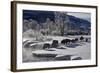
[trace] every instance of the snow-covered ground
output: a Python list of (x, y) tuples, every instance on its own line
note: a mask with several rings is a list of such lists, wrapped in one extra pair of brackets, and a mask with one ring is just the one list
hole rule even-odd
[[(42, 54), (43, 53), (43, 54), (46, 54), (47, 53), (57, 54), (57, 55), (73, 55), (73, 56), (78, 56), (82, 58), (82, 60), (85, 60), (85, 59), (91, 59), (91, 42), (80, 42), (79, 40), (78, 42), (67, 45), (62, 45), (60, 42), (61, 42), (61, 40), (65, 39), (65, 38), (68, 38), (68, 39), (73, 39), (73, 38), (76, 38), (76, 37), (79, 38), (80, 36), (67, 36), (67, 37), (62, 37), (62, 36), (43, 36), (43, 39), (44, 41), (39, 41), (38, 43), (33, 43), (33, 44), (30, 44), (30, 46), (33, 46), (33, 47), (29, 47), (29, 48), (27, 48), (23, 46), (23, 53), (22, 53), (23, 54), (23, 62), (38, 62), (38, 61), (52, 61), (53, 59), (52, 57), (46, 58), (46, 57), (37, 57), (33, 55), (33, 53), (37, 53), (38, 54), (40, 53)], [(67, 49), (57, 49), (57, 48), (54, 48), (55, 51), (48, 51), (49, 52), (45, 51), (42, 48), (44, 43), (50, 43), (51, 44), (52, 43), (52, 40), (58, 40), (60, 47), (63, 47)], [(34, 38), (23, 38), (23, 41), (30, 40), (30, 41), (36, 41), (36, 40), (34, 40)], [(90, 36), (84, 36), (85, 38), (90, 38)], [(47, 40), (47, 39), (51, 39), (51, 40)], [(36, 46), (35, 49), (34, 46)], [(36, 45), (38, 45), (37, 47)]]

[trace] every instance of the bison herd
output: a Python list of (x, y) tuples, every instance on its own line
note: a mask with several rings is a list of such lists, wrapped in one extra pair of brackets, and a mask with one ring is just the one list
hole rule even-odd
[[(70, 38), (63, 39), (59, 42), (58, 40), (53, 40), (51, 44), (49, 43), (44, 43), (43, 46), (41, 46), (42, 49), (53, 48), (59, 48), (57, 47), (61, 44), (65, 45), (73, 44), (79, 42), (80, 41), (81, 42), (85, 41), (83, 42), (89, 42), (90, 40), (90, 38), (87, 38), (82, 36), (78, 38), (68, 39)], [(31, 41), (30, 41), (27, 41), (23, 42), (24, 47), (28, 47), (27, 48), (31, 46), (31, 44), (36, 43)], [(38, 42), (37, 41), (37, 43), (38, 43)], [(59, 43), (60, 43), (60, 44), (59, 44)]]
[[(83, 42), (81, 41), (87, 42), (91, 39), (87, 38), (84, 38), (82, 35), (80, 38), (69, 39), (65, 39), (61, 40), (61, 42), (60, 43), (64, 45), (69, 45), (67, 44), (75, 43), (79, 41)], [(52, 43), (53, 44), (45, 43), (44, 42), (43, 49), (48, 48), (57, 48), (59, 45), (58, 40), (53, 40)]]

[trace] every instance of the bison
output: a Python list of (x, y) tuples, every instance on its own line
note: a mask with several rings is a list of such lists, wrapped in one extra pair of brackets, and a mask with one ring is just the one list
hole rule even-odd
[(78, 40), (78, 38), (75, 38), (76, 43)]
[(52, 48), (57, 48), (58, 46), (58, 40), (53, 40), (52, 44), (51, 45)]
[(83, 41), (84, 39), (84, 37), (82, 35), (80, 38), (80, 41)]
[(43, 49), (50, 48), (50, 44), (49, 43), (45, 43), (43, 46)]
[(61, 44), (66, 44), (70, 43), (70, 39), (63, 39), (61, 42)]
[(72, 43), (74, 43), (78, 41), (78, 38), (76, 38), (69, 41)]

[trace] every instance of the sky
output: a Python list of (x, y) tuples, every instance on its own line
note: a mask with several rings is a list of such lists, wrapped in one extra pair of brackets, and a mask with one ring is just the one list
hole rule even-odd
[(80, 18), (90, 21), (91, 19), (91, 14), (89, 13), (75, 12), (69, 12), (66, 14), (70, 15)]

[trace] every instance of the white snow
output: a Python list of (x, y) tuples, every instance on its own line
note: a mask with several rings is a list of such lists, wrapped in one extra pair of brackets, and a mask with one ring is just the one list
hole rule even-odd
[[(53, 39), (50, 41), (45, 41), (31, 44), (30, 46), (34, 45), (38, 44), (36, 45), (42, 45), (40, 44), (44, 45), (42, 44), (47, 43), (51, 44), (51, 42), (52, 44), (52, 40), (59, 40), (58, 41), (60, 45), (59, 47), (62, 47), (66, 49), (49, 48), (48, 50), (43, 50), (41, 46), (41, 49), (37, 50), (32, 51), (34, 50), (30, 50), (29, 54), (30, 52), (31, 54), (32, 55), (28, 54), (30, 55), (26, 57), (28, 57), (27, 60), (28, 62), (31, 58), (31, 61), (34, 61), (36, 59), (31, 57), (33, 57), (32, 53), (33, 55), (33, 53), (36, 54), (40, 55), (43, 54), (53, 54), (51, 55), (56, 54), (57, 54), (57, 56), (69, 55), (73, 55), (72, 58), (75, 56), (76, 57), (80, 57), (84, 60), (87, 59), (91, 59), (91, 42), (80, 42), (74, 43), (68, 46), (67, 46), (60, 44), (61, 40), (66, 39), (64, 38), (72, 39), (77, 37), (78, 38), (81, 36), (70, 36), (66, 37), (62, 36), (64, 37), (60, 36), (42, 36), (45, 38), (49, 38)], [(24, 41), (24, 39), (33, 41), (31, 37), (31, 39), (29, 38), (23, 38)], [(25, 51), (25, 53), (23, 51), (23, 55), (24, 54), (28, 52), (29, 51)], [(89, 36), (83, 36), (89, 38), (91, 37)], [(51, 50), (53, 51), (50, 51)]]
[(41, 55), (42, 54), (57, 54), (58, 56), (65, 55), (72, 55), (81, 57), (83, 59), (90, 59), (90, 43), (82, 43), (81, 45), (83, 46), (78, 46), (74, 48), (65, 47), (68, 49), (61, 49), (51, 48), (48, 49), (52, 50), (56, 50), (54, 51), (40, 50), (33, 51), (32, 53)]

